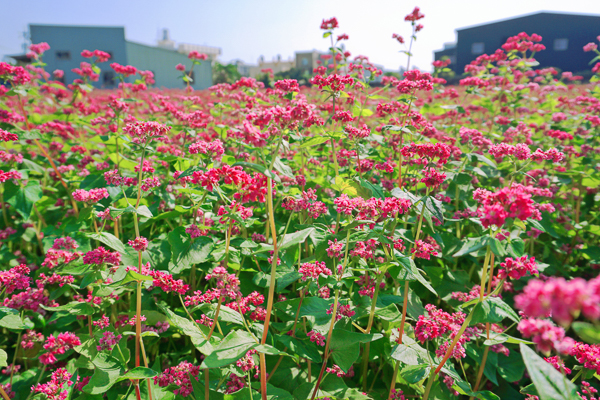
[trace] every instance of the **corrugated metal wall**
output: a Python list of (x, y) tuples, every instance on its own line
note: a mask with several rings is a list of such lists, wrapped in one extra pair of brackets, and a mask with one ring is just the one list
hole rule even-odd
[[(175, 69), (175, 66), (180, 63), (186, 66), (188, 72), (192, 64), (186, 55), (171, 50), (148, 46), (132, 42), (126, 42), (127, 56), (129, 64), (143, 70), (150, 70), (154, 73), (156, 82), (155, 87), (176, 88), (181, 88), (185, 87), (184, 82), (180, 79), (181, 73)], [(205, 89), (212, 86), (212, 68), (209, 60), (205, 60), (200, 66), (196, 65), (194, 68), (194, 81), (192, 85), (193, 89)]]

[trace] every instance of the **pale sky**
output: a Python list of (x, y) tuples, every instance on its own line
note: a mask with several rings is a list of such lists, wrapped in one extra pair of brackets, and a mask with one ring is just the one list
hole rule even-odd
[(430, 69), (434, 50), (442, 49), (444, 42), (455, 42), (455, 29), (505, 18), (542, 11), (600, 14), (600, 0), (495, 0), (392, 0), (236, 0), (105, 0), (101, 1), (79, 0), (0, 0), (3, 17), (0, 26), (0, 60), (7, 54), (21, 53), (22, 36), (29, 23), (125, 26), (127, 40), (154, 45), (161, 29), (169, 28), (172, 40), (179, 42), (216, 46), (222, 49), (221, 62), (239, 59), (254, 65), (261, 54), (269, 61), (279, 54), (285, 59), (292, 57), (295, 51), (326, 50), (329, 44), (319, 29), (321, 19), (336, 16), (341, 27), (335, 32), (350, 35), (345, 47), (354, 55), (366, 55), (373, 62), (393, 71), (406, 64), (406, 56), (398, 52), (401, 46), (391, 37), (394, 32), (407, 38), (410, 34), (410, 24), (403, 19), (417, 5), (426, 16), (420, 22), (425, 26), (413, 47), (414, 58), (411, 64), (426, 70)]

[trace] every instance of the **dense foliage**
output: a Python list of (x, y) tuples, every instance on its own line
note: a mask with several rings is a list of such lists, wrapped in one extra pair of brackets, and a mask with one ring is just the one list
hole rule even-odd
[[(533, 54), (544, 49), (539, 35), (520, 33), (491, 55), (482, 55), (469, 65), (459, 87), (443, 86), (446, 61), (436, 61), (433, 75), (409, 69), (401, 79), (388, 75), (377, 89), (370, 84), (382, 73), (360, 55), (351, 63), (338, 44), (348, 36), (335, 34), (337, 19), (323, 20), (324, 37), (331, 41), (330, 65), (317, 67), (309, 88), (293, 80), (278, 80), (271, 89), (250, 78), (219, 84), (206, 91), (152, 89), (153, 73), (112, 64), (121, 81), (118, 91), (93, 90), (90, 83), (98, 79), (98, 63), (108, 62), (109, 54), (86, 50), (77, 81), (63, 85), (43, 69), (44, 43), (31, 46), (33, 63), (23, 68), (0, 63), (1, 191), (0, 306), (0, 394), (6, 399), (152, 400), (193, 399), (442, 399), (595, 398), (600, 369), (600, 250), (599, 243), (600, 63), (592, 64), (595, 75), (589, 84), (576, 84), (578, 78), (551, 68), (538, 69)], [(423, 16), (417, 9), (406, 17), (412, 31), (406, 52), (408, 60)], [(207, 58), (191, 52), (189, 66), (177, 65), (184, 82), (191, 82), (193, 67)], [(592, 42), (584, 50), (600, 54)]]

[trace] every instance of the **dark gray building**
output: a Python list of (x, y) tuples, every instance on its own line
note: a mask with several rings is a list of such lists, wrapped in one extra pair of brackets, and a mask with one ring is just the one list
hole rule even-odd
[(600, 15), (577, 14), (546, 12), (536, 13), (464, 28), (457, 29), (457, 40), (455, 44), (445, 44), (444, 49), (434, 52), (435, 60), (450, 58), (452, 63), (449, 67), (460, 76), (464, 71), (464, 67), (481, 54), (492, 54), (504, 44), (508, 38), (524, 32), (530, 35), (534, 33), (542, 35), (542, 43), (547, 49), (535, 54), (535, 58), (540, 64), (539, 68), (552, 67), (575, 73), (586, 71), (591, 69), (589, 62), (592, 57), (581, 48), (590, 42), (597, 42), (596, 38), (600, 33)]

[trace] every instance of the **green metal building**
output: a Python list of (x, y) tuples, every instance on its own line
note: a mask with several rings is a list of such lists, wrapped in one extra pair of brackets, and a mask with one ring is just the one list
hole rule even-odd
[[(51, 73), (57, 69), (64, 71), (64, 83), (70, 83), (79, 76), (70, 70), (80, 67), (80, 62), (89, 61), (80, 55), (83, 50), (101, 50), (111, 54), (111, 59), (107, 62), (99, 64), (101, 71), (99, 80), (93, 86), (100, 88), (114, 88), (119, 84), (115, 79), (116, 75), (110, 66), (112, 62), (124, 65), (131, 65), (141, 70), (149, 70), (154, 73), (155, 87), (162, 88), (182, 88), (186, 86), (181, 78), (181, 72), (175, 69), (176, 64), (183, 64), (188, 72), (192, 64), (185, 53), (180, 52), (173, 48), (155, 47), (137, 43), (126, 40), (125, 27), (81, 26), (53, 25), (29, 24), (31, 43), (47, 42), (51, 49), (44, 54), (44, 61), (47, 65), (45, 70)], [(209, 59), (194, 67), (192, 88), (197, 89), (205, 89), (212, 86), (212, 71), (211, 60)]]

